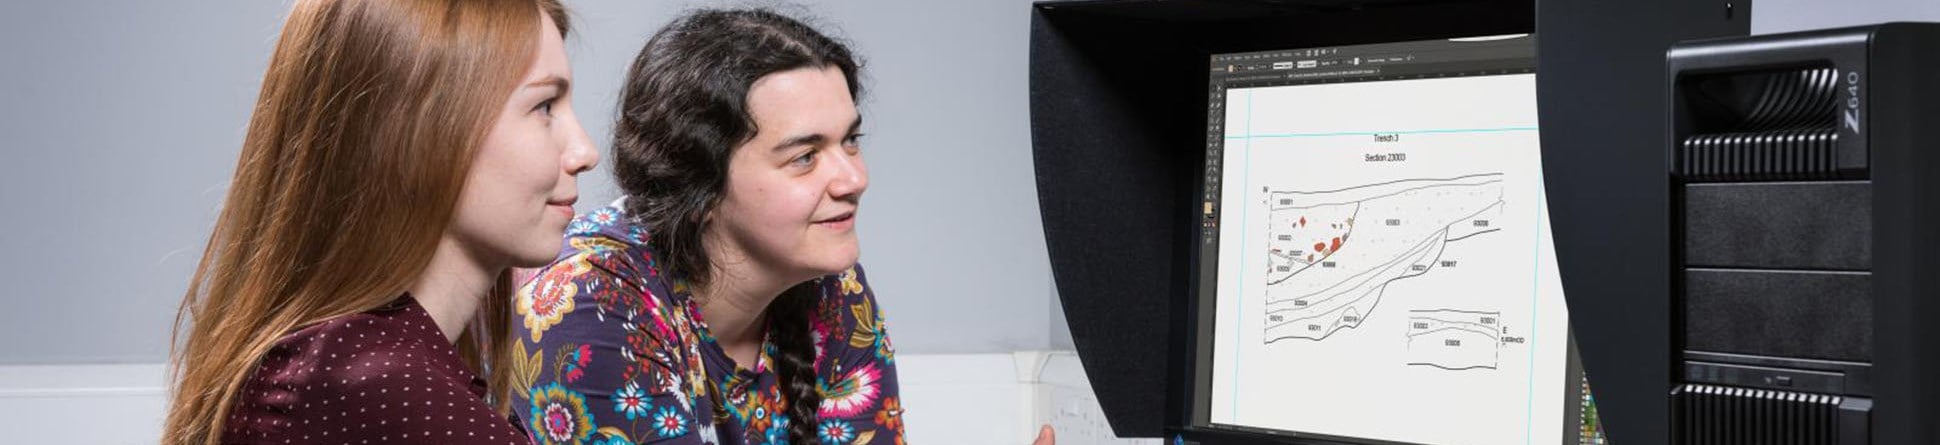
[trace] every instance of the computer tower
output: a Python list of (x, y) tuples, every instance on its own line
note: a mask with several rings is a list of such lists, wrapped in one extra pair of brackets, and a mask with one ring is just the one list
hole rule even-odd
[(1893, 23), (1874, 26), (1682, 43), (1668, 52), (1671, 299), (1672, 382), (1668, 410), (1673, 444), (1940, 444), (1940, 288), (1940, 24)]

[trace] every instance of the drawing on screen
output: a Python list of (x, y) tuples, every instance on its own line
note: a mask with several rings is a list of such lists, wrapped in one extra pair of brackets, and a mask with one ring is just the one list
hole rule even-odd
[(1408, 310), (1407, 349), (1408, 365), (1430, 367), (1454, 371), (1497, 369), (1501, 349), (1505, 343), (1520, 343), (1522, 339), (1506, 336), (1501, 321), (1501, 312), (1452, 309)]
[(1497, 231), (1503, 205), (1502, 173), (1487, 173), (1448, 178), (1398, 180), (1324, 191), (1264, 190), (1268, 210), (1265, 343), (1294, 339), (1320, 341), (1342, 331), (1360, 326), (1373, 313), (1390, 283), (1426, 274), (1437, 269), (1459, 268), (1457, 261), (1441, 257), (1447, 245)]

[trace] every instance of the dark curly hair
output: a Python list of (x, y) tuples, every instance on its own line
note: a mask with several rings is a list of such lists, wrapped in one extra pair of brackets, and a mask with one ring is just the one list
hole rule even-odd
[[(707, 215), (722, 199), (733, 150), (753, 137), (757, 129), (747, 106), (747, 95), (756, 80), (773, 73), (802, 68), (838, 68), (846, 79), (851, 97), (860, 99), (859, 63), (846, 46), (801, 21), (768, 9), (701, 10), (686, 13), (654, 35), (637, 56), (627, 76), (614, 129), (614, 160), (616, 181), (628, 195), (624, 206), (630, 219), (649, 228), (648, 242), (657, 250), (664, 271), (700, 287), (710, 283), (710, 256), (701, 243)], [(812, 280), (787, 289), (768, 307), (769, 338), (777, 348), (776, 369), (787, 402), (791, 443), (815, 443), (816, 412), (822, 400), (814, 364), (815, 352), (811, 321), (819, 295)]]

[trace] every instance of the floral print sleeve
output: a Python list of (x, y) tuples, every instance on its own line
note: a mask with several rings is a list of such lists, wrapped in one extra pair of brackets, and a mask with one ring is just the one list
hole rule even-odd
[[(681, 284), (660, 272), (643, 228), (626, 221), (619, 202), (573, 220), (559, 258), (521, 286), (517, 293), (513, 377), (513, 409), (536, 444), (786, 444), (789, 419), (776, 374), (765, 366), (773, 352), (769, 343), (751, 369), (739, 367), (716, 345), (692, 299)], [(903, 444), (904, 438), (893, 353), (874, 297), (859, 266), (817, 280), (823, 296), (813, 315), (817, 344), (816, 367), (824, 398), (816, 420), (817, 444)]]

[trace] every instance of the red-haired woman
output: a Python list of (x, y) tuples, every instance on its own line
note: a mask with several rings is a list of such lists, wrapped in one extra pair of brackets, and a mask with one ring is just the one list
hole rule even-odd
[(300, 0), (286, 21), (271, 60), (224, 206), (179, 313), (172, 396), (163, 444), (268, 443), (529, 443), (526, 433), (506, 419), (507, 375), (508, 344), (509, 268), (543, 265), (553, 258), (577, 197), (575, 176), (595, 165), (598, 156), (569, 106), (570, 70), (562, 45), (568, 22), (557, 0)]

